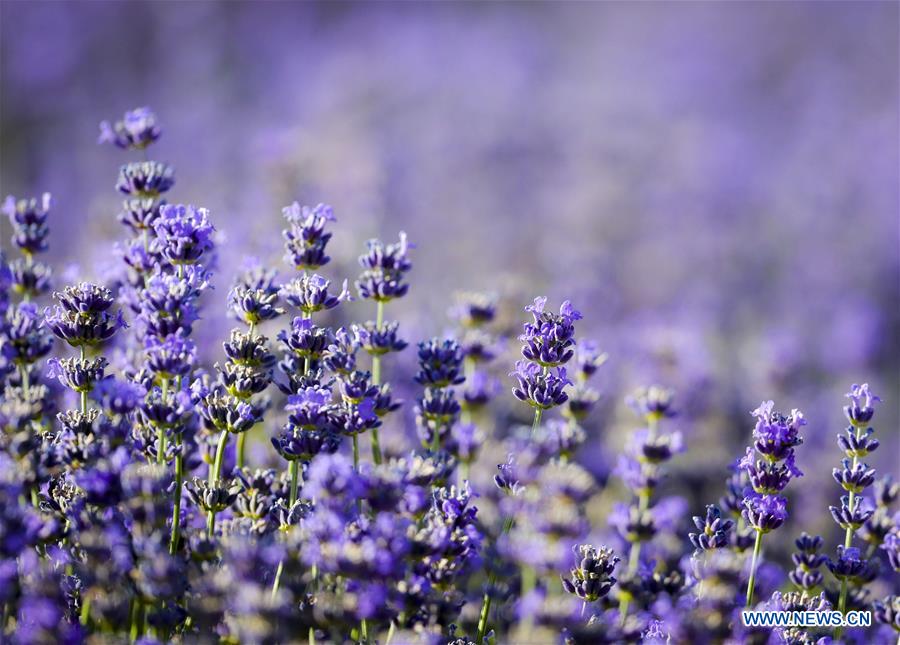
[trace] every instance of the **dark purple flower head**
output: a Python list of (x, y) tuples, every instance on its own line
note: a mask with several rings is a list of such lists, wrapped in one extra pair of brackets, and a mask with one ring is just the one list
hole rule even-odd
[(325, 253), (326, 246), (332, 236), (332, 232), (325, 232), (327, 223), (336, 221), (332, 207), (325, 204), (319, 204), (315, 207), (301, 206), (297, 201), (282, 210), (290, 228), (283, 231), (286, 252), (284, 257), (285, 261), (296, 269), (302, 271), (318, 269), (329, 262), (331, 258)]
[(32, 303), (24, 302), (8, 309), (5, 324), (0, 324), (0, 356), (7, 361), (15, 365), (26, 366), (34, 363), (49, 353), (53, 344), (53, 338), (44, 326), (36, 306)]
[(144, 149), (159, 138), (161, 134), (161, 130), (157, 122), (156, 116), (149, 107), (139, 107), (125, 113), (123, 119), (111, 124), (107, 121), (100, 122), (100, 136), (97, 143), (110, 143), (122, 149), (135, 149), (140, 150)]
[(694, 516), (693, 521), (700, 533), (690, 533), (689, 538), (695, 549), (706, 551), (725, 547), (729, 542), (729, 534), (734, 525), (734, 521), (721, 518), (721, 512), (715, 505), (707, 505), (705, 517)]
[(166, 204), (160, 208), (159, 218), (154, 222), (154, 228), (162, 255), (174, 265), (186, 265), (195, 264), (204, 254), (213, 248), (212, 236), (215, 230), (209, 220), (209, 211), (204, 208), (198, 208), (192, 205), (174, 204)]
[(758, 420), (753, 432), (754, 446), (758, 452), (770, 460), (777, 461), (783, 460), (793, 454), (793, 448), (801, 444), (803, 440), (799, 433), (799, 429), (807, 423), (802, 414), (798, 409), (793, 409), (790, 415), (784, 415), (774, 410), (774, 401), (766, 401), (750, 414)]
[(301, 310), (307, 317), (313, 313), (334, 308), (341, 302), (352, 300), (347, 288), (347, 281), (343, 281), (342, 290), (337, 296), (328, 292), (330, 281), (316, 274), (310, 274), (296, 278), (283, 286), (279, 293), (285, 302)]
[(231, 333), (229, 340), (223, 344), (226, 355), (232, 363), (265, 370), (271, 370), (275, 366), (277, 359), (268, 346), (268, 339), (264, 336), (250, 334), (234, 328)]
[(859, 549), (852, 547), (845, 547), (841, 545), (838, 548), (838, 555), (837, 559), (828, 559), (826, 565), (833, 575), (839, 580), (846, 580), (850, 581), (863, 577), (868, 569), (868, 562), (862, 558)]
[(880, 507), (890, 507), (900, 496), (900, 482), (895, 481), (891, 475), (885, 475), (874, 483), (874, 489), (876, 504)]
[(545, 370), (536, 363), (525, 361), (517, 361), (515, 371), (509, 374), (517, 379), (518, 385), (512, 389), (514, 396), (518, 399), (529, 404), (533, 407), (545, 410), (563, 404), (568, 400), (568, 396), (565, 392), (565, 387), (573, 383), (568, 379), (565, 367), (560, 367), (553, 370)]
[(237, 434), (247, 431), (262, 420), (262, 410), (257, 407), (230, 394), (214, 391), (202, 398), (198, 405), (199, 410), (204, 418), (213, 426), (219, 430), (223, 430)]
[(449, 339), (441, 340), (436, 338), (418, 343), (418, 357), (419, 369), (414, 378), (417, 383), (432, 388), (443, 388), (461, 383), (466, 379), (461, 373), (463, 357), (461, 348), (455, 340)]
[(379, 388), (371, 384), (371, 374), (367, 371), (356, 370), (352, 372), (339, 374), (337, 378), (338, 387), (342, 397), (346, 403), (359, 404), (365, 399), (370, 399), (379, 393)]
[(868, 521), (874, 513), (874, 509), (868, 507), (863, 504), (863, 498), (859, 497), (854, 497), (852, 501), (852, 508), (850, 496), (841, 496), (841, 507), (829, 506), (829, 510), (836, 524), (846, 530), (856, 531)]
[(739, 467), (747, 472), (752, 487), (758, 494), (775, 494), (781, 492), (792, 478), (804, 475), (796, 466), (793, 454), (789, 455), (782, 463), (764, 460), (757, 460), (752, 449), (747, 447), (746, 456), (740, 461)]
[(323, 424), (317, 429), (308, 429), (290, 424), (287, 424), (271, 441), (277, 452), (285, 459), (289, 461), (297, 460), (308, 462), (321, 453), (331, 454), (337, 451), (341, 443), (341, 436), (333, 432), (327, 425)]
[(426, 388), (422, 396), (417, 400), (416, 414), (425, 421), (435, 425), (448, 427), (453, 424), (460, 413), (461, 407), (452, 389), (444, 388)]
[(574, 336), (575, 329), (574, 322), (582, 318), (581, 312), (576, 311), (568, 300), (562, 304), (558, 315), (544, 310), (547, 298), (540, 297), (535, 299), (533, 304), (526, 307), (525, 311), (533, 313), (534, 321), (525, 324), (523, 333), (518, 339), (523, 342), (522, 353), (525, 358), (544, 367), (554, 367), (567, 363), (574, 354), (575, 341)]
[(875, 431), (870, 427), (863, 431), (859, 428), (853, 426), (849, 426), (844, 433), (837, 436), (837, 441), (839, 446), (848, 458), (866, 458), (870, 453), (875, 452), (880, 445), (880, 441), (872, 436)]
[(155, 161), (130, 162), (120, 168), (116, 186), (120, 192), (135, 198), (155, 198), (171, 189), (175, 182), (173, 168), (167, 164)]
[(316, 326), (310, 318), (294, 317), (290, 330), (282, 330), (277, 337), (285, 347), (289, 351), (299, 358), (315, 360), (322, 358), (328, 348), (332, 346), (334, 339), (329, 328)]
[(403, 401), (393, 397), (392, 389), (389, 383), (384, 383), (378, 387), (378, 392), (372, 398), (374, 407), (374, 411), (377, 416), (383, 417), (389, 413), (397, 410), (402, 406)]
[(569, 577), (562, 579), (563, 587), (566, 591), (577, 596), (586, 602), (596, 602), (608, 594), (616, 582), (613, 572), (620, 558), (606, 547), (596, 548), (589, 544), (581, 544), (572, 548), (575, 554), (575, 565), (572, 569)]
[(791, 557), (795, 567), (789, 574), (790, 581), (801, 589), (810, 590), (820, 585), (824, 577), (818, 569), (826, 562), (827, 557), (820, 552), (824, 544), (823, 539), (819, 536), (814, 537), (804, 532), (795, 542), (797, 550)]
[(40, 199), (34, 198), (17, 200), (12, 196), (8, 196), (2, 205), (2, 211), (9, 219), (13, 229), (12, 243), (26, 255), (31, 255), (41, 252), (46, 251), (48, 247), (46, 239), (49, 233), (47, 222), (49, 211), (52, 205), (52, 199), (50, 193), (43, 193)]
[(401, 351), (409, 344), (398, 336), (399, 322), (384, 322), (380, 328), (374, 321), (369, 321), (361, 325), (354, 325), (352, 330), (360, 347), (373, 356), (381, 356), (388, 353)]
[(49, 358), (47, 376), (51, 378), (57, 378), (62, 385), (76, 392), (91, 392), (97, 384), (105, 378), (105, 371), (108, 364), (106, 359), (102, 357), (91, 359), (71, 358), (59, 359), (55, 358)]
[(405, 281), (405, 275), (413, 266), (408, 257), (408, 251), (415, 246), (408, 242), (406, 233), (400, 232), (398, 243), (386, 245), (375, 239), (367, 241), (367, 252), (358, 259), (364, 270), (356, 282), (356, 287), (360, 297), (364, 299), (372, 299), (383, 302), (402, 297), (408, 292), (409, 286)]
[(846, 395), (850, 402), (844, 409), (845, 415), (852, 425), (862, 427), (866, 426), (870, 422), (874, 415), (875, 411), (875, 403), (879, 402), (880, 398), (871, 392), (867, 383), (860, 385), (854, 383), (851, 387), (850, 392)]
[(263, 289), (236, 286), (228, 293), (228, 302), (230, 310), (236, 319), (249, 325), (255, 325), (264, 321), (273, 319), (285, 312), (277, 306), (278, 296), (277, 292), (271, 293)]
[(381, 426), (381, 421), (375, 413), (375, 402), (373, 398), (366, 398), (357, 404), (347, 403), (337, 406), (334, 410), (332, 417), (335, 427), (342, 433), (349, 436), (356, 435)]
[(120, 329), (127, 326), (120, 310), (114, 314), (109, 311), (113, 303), (113, 297), (108, 289), (87, 283), (81, 283), (75, 286), (66, 287), (63, 292), (58, 292), (54, 294), (60, 304), (51, 311), (48, 307), (44, 313), (46, 324), (55, 335), (75, 347), (100, 344), (108, 340)]
[(295, 394), (289, 397), (285, 407), (289, 414), (290, 423), (302, 429), (313, 430), (330, 429), (331, 425), (330, 415), (333, 409), (330, 389), (319, 387), (307, 387), (298, 390)]
[(743, 517), (751, 527), (762, 533), (767, 533), (780, 527), (787, 520), (786, 499), (778, 495), (766, 494), (750, 494), (744, 498), (744, 504)]
[(145, 345), (145, 365), (147, 369), (161, 379), (172, 380), (177, 377), (189, 374), (196, 364), (196, 347), (192, 340), (181, 333), (175, 333), (161, 339), (155, 336), (148, 336)]
[(241, 400), (248, 401), (255, 395), (264, 391), (272, 381), (272, 371), (268, 369), (230, 362), (226, 362), (223, 366), (217, 363), (214, 366), (218, 374), (218, 380), (228, 393)]
[(459, 321), (464, 327), (471, 328), (481, 327), (493, 321), (496, 315), (497, 305), (497, 296), (491, 293), (471, 292), (458, 292), (455, 296), (456, 304), (451, 308), (450, 313), (452, 317)]
[(846, 458), (842, 460), (842, 468), (837, 468), (833, 469), (833, 478), (844, 490), (857, 494), (861, 493), (874, 483), (876, 471), (865, 464), (859, 462), (852, 465), (850, 460)]

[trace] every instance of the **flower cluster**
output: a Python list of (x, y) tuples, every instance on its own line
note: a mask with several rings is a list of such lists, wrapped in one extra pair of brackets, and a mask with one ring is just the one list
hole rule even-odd
[[(896, 509), (900, 486), (865, 463), (880, 444), (870, 427), (878, 400), (866, 385), (852, 387), (845, 413), (851, 427), (837, 439), (845, 458), (832, 475), (845, 497), (830, 512), (846, 537), (832, 560), (825, 555), (825, 539), (801, 532), (787, 571), (777, 565), (779, 531), (764, 562), (760, 541), (787, 521), (786, 487), (799, 473), (802, 413), (778, 414), (770, 401), (757, 408), (751, 445), (728, 479), (724, 497), (688, 519), (699, 479), (719, 470), (710, 458), (701, 470), (679, 470), (684, 443), (672, 420), (695, 427), (692, 392), (675, 407), (671, 389), (644, 387), (626, 400), (642, 423), (628, 438), (618, 437), (619, 406), (598, 406), (595, 374), (607, 358), (596, 343), (574, 333), (581, 314), (566, 300), (556, 314), (538, 297), (528, 308), (509, 400), (497, 400), (497, 365), (516, 361), (506, 354), (507, 304), (494, 294), (462, 293), (451, 310), (452, 332), (425, 340), (407, 354), (400, 321), (386, 319), (386, 305), (410, 292), (411, 246), (402, 232), (398, 243), (367, 242), (355, 293), (371, 311), (358, 320), (347, 286), (328, 279), (334, 211), (328, 205), (285, 207), (283, 237), (288, 276), (253, 258), (236, 273), (227, 292), (215, 298), (217, 234), (207, 209), (162, 201), (175, 182), (172, 168), (149, 157), (162, 132), (152, 111), (140, 108), (101, 128), (101, 141), (140, 157), (121, 168), (117, 188), (126, 195), (119, 219), (126, 233), (117, 270), (100, 283), (79, 281), (48, 297), (50, 269), (37, 261), (49, 241), (50, 197), (4, 202), (20, 259), (0, 261), (0, 639), (14, 643), (96, 642), (386, 642), (479, 645), (497, 642), (638, 643), (822, 642), (843, 637), (839, 629), (743, 626), (738, 608), (757, 596), (766, 610), (796, 612), (870, 608), (880, 626), (848, 633), (848, 642), (881, 642), (900, 627), (900, 602), (889, 593), (900, 566), (900, 531)], [(223, 336), (206, 311), (224, 306), (237, 325)], [(612, 476), (603, 450), (621, 439), (626, 445)]]

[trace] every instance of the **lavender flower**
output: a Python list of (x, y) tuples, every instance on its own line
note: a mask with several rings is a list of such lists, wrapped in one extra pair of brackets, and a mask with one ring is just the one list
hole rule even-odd
[(209, 221), (207, 209), (194, 207), (193, 205), (176, 205), (168, 204), (161, 207), (159, 217), (154, 223), (154, 230), (160, 245), (162, 255), (174, 265), (194, 264), (213, 247), (212, 236), (214, 229)]
[(301, 310), (307, 317), (313, 313), (334, 308), (341, 302), (352, 298), (347, 290), (347, 280), (344, 281), (341, 292), (336, 296), (328, 292), (330, 282), (317, 274), (303, 276), (295, 279), (283, 286), (279, 293), (282, 299), (289, 304)]
[(325, 204), (319, 204), (314, 207), (300, 206), (298, 201), (283, 209), (283, 214), (289, 225), (289, 229), (283, 231), (286, 252), (284, 260), (300, 271), (315, 270), (330, 262), (330, 258), (324, 251), (333, 233), (324, 231), (327, 224), (336, 221), (331, 207)]
[(144, 161), (142, 162), (132, 162), (121, 167), (116, 185), (118, 191), (134, 198), (149, 199), (154, 199), (171, 189), (175, 182), (173, 168), (165, 163), (154, 161)]
[(407, 241), (406, 233), (400, 232), (398, 243), (385, 245), (379, 240), (368, 240), (367, 245), (367, 252), (359, 257), (359, 262), (364, 270), (355, 283), (360, 298), (385, 302), (402, 297), (408, 292), (409, 286), (405, 281), (405, 274), (411, 270), (412, 264), (408, 257), (408, 251), (414, 246)]
[(587, 544), (573, 547), (577, 564), (571, 571), (570, 577), (562, 579), (564, 589), (569, 593), (575, 595), (588, 603), (592, 603), (607, 595), (616, 582), (616, 578), (612, 576), (613, 570), (620, 559), (609, 549), (603, 546), (599, 549)]
[(101, 122), (98, 143), (110, 143), (122, 149), (144, 149), (159, 138), (161, 134), (161, 130), (157, 123), (156, 116), (149, 107), (140, 107), (126, 112), (122, 120), (118, 121), (111, 125), (108, 121)]
[(60, 304), (51, 311), (45, 309), (45, 321), (50, 330), (58, 337), (74, 347), (99, 344), (108, 340), (120, 329), (126, 326), (121, 310), (114, 313), (109, 312), (114, 302), (111, 292), (106, 288), (83, 282), (77, 285), (66, 287), (63, 292), (53, 294)]
[(13, 196), (8, 196), (2, 205), (2, 212), (8, 217), (13, 228), (12, 243), (25, 255), (29, 257), (33, 255), (47, 250), (48, 246), (46, 239), (49, 233), (47, 222), (49, 211), (52, 205), (52, 199), (50, 193), (43, 193), (40, 199), (34, 198), (16, 200)]

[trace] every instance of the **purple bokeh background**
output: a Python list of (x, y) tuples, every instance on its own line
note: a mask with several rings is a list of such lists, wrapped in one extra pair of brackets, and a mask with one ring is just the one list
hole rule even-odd
[[(204, 331), (211, 353), (227, 332), (224, 295), (237, 267), (249, 254), (280, 264), (282, 205), (328, 201), (338, 215), (330, 277), (352, 276), (364, 239), (406, 231), (417, 244), (411, 296), (392, 310), (411, 340), (439, 333), (450, 324), (444, 313), (456, 288), (498, 291), (517, 308), (538, 294), (572, 299), (587, 316), (581, 328), (612, 354), (604, 375), (605, 404), (589, 430), (596, 441), (586, 460), (611, 461), (601, 446), (621, 446), (620, 430), (635, 425), (618, 404), (626, 392), (642, 382), (659, 381), (678, 390), (691, 443), (682, 468), (717, 483), (752, 429), (748, 412), (764, 398), (804, 410), (810, 422), (800, 464), (830, 464), (802, 484), (810, 518), (828, 530), (826, 503), (839, 495), (829, 478), (845, 391), (851, 382), (868, 380), (884, 399), (877, 428), (886, 443), (874, 464), (896, 471), (900, 414), (900, 241), (898, 5), (894, 3), (666, 3), (292, 4), (277, 2), (2, 2), (0, 14), (0, 192), (55, 194), (50, 257), (63, 277), (102, 279), (116, 268), (111, 245), (124, 236), (115, 218), (120, 200), (113, 188), (122, 153), (95, 145), (98, 122), (140, 105), (153, 106), (165, 132), (152, 154), (176, 167), (177, 184), (169, 199), (207, 206), (222, 236), (217, 301), (210, 302)], [(8, 249), (9, 226), (3, 222), (3, 249)], [(707, 502), (721, 492), (709, 487)]]

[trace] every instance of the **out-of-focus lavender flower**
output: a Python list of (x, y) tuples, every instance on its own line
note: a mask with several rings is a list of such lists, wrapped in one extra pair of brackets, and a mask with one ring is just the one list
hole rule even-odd
[(43, 325), (36, 306), (32, 303), (21, 303), (7, 312), (5, 324), (0, 327), (0, 355), (5, 360), (16, 366), (29, 366), (48, 354), (52, 348), (53, 340), (51, 336)]
[(123, 119), (111, 124), (107, 121), (100, 122), (100, 135), (97, 143), (110, 143), (122, 149), (133, 149), (142, 150), (157, 140), (161, 135), (161, 129), (157, 123), (157, 117), (149, 107), (139, 107), (125, 113)]
[(461, 372), (463, 358), (462, 351), (458, 343), (451, 339), (441, 340), (435, 338), (418, 344), (418, 357), (419, 369), (415, 377), (417, 383), (433, 388), (443, 388), (462, 383), (465, 379)]
[(121, 167), (119, 173), (116, 185), (118, 191), (133, 198), (154, 199), (171, 189), (175, 182), (173, 168), (167, 164), (155, 161), (131, 162)]
[(494, 320), (497, 310), (497, 296), (491, 293), (471, 292), (457, 292), (455, 296), (455, 303), (449, 314), (465, 327), (470, 328), (477, 328), (489, 324)]
[(52, 199), (50, 193), (45, 193), (39, 198), (21, 199), (17, 200), (12, 196), (8, 196), (2, 205), (2, 212), (8, 217), (13, 228), (12, 242), (22, 253), (28, 257), (47, 250), (48, 246), (46, 239), (49, 233), (47, 220), (52, 203)]

